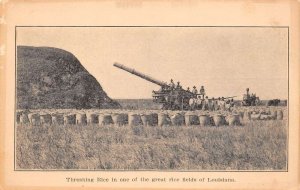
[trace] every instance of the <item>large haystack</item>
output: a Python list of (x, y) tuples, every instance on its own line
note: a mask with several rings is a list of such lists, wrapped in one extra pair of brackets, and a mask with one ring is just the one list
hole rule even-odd
[(28, 109), (71, 108), (84, 109), (93, 108), (118, 108), (120, 107), (119, 103), (109, 98), (95, 78), (84, 68), (76, 57), (70, 53), (61, 49), (46, 47), (17, 46), (17, 109)]

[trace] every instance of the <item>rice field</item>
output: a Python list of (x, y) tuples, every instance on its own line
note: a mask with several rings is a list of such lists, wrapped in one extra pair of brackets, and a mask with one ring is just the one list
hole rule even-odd
[[(239, 108), (235, 111), (283, 110), (284, 116), (282, 120), (253, 120), (245, 122), (237, 126), (201, 126), (197, 125), (189, 126), (132, 126), (127, 125), (123, 126), (112, 125), (102, 126), (96, 124), (78, 125), (49, 125), (45, 124), (36, 126), (16, 124), (16, 141), (15, 154), (17, 170), (29, 170), (33, 169), (50, 170), (144, 170), (176, 171), (180, 170), (193, 171), (225, 171), (248, 170), (287, 170), (287, 112), (286, 107), (276, 108), (255, 107), (255, 108)], [(110, 114), (113, 110), (101, 110)], [(70, 112), (73, 110), (55, 110), (60, 111)], [(117, 110), (117, 112), (124, 112), (124, 110)]]

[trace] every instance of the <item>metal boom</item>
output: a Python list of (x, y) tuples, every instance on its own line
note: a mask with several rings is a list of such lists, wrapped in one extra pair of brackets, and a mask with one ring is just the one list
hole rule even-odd
[(164, 87), (169, 86), (166, 83), (155, 79), (151, 77), (137, 71), (131, 68), (130, 68), (118, 63), (114, 63), (113, 65), (118, 68), (126, 71), (134, 75), (139, 76), (139, 77), (144, 79), (148, 81), (158, 85), (161, 86), (166, 86)]

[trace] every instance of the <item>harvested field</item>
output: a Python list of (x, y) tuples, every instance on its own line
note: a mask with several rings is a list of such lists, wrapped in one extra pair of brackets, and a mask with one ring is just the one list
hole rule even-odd
[(241, 126), (165, 126), (161, 127), (155, 126), (117, 126), (119, 125), (101, 126), (95, 124), (79, 125), (41, 125), (35, 126), (18, 124), (16, 127), (16, 169), (67, 169), (104, 170), (196, 170), (200, 171), (213, 170), (286, 170), (287, 158), (287, 124), (286, 109), (283, 112), (283, 120), (251, 120)]

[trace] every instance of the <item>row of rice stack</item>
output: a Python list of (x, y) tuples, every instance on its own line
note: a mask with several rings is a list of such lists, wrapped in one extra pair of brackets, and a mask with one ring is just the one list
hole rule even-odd
[(37, 113), (29, 113), (19, 112), (16, 119), (18, 124), (23, 124), (40, 125), (45, 124), (56, 125), (71, 125), (78, 124), (82, 125), (91, 124), (97, 124), (99, 123), (108, 124), (112, 123), (112, 116), (107, 114), (101, 115), (94, 113), (45, 113), (41, 114)]
[(270, 111), (271, 110), (267, 111), (245, 111), (244, 114), (243, 118), (245, 121), (256, 120), (283, 120), (283, 117), (284, 115), (282, 110), (276, 110)]
[(241, 125), (239, 117), (239, 115), (229, 115), (225, 117), (224, 115), (220, 114), (219, 114), (212, 116), (205, 114), (198, 115), (189, 113), (190, 114), (177, 113), (172, 116), (170, 118), (168, 114), (159, 114), (158, 121), (158, 126), (171, 126), (169, 125), (178, 126), (185, 126), (183, 125), (190, 126), (219, 126), (226, 125), (228, 124), (232, 126), (237, 125)]
[[(64, 120), (63, 124), (72, 125), (77, 124), (82, 125), (93, 124), (106, 125), (110, 125), (122, 123), (121, 120), (125, 120), (121, 117), (123, 116), (118, 116), (111, 114), (100, 114), (94, 113), (86, 114), (82, 113), (84, 114), (76, 114), (64, 115)], [(125, 115), (127, 116), (126, 113)], [(58, 123), (61, 124), (63, 123)], [(81, 117), (78, 117), (79, 116)]]
[(50, 123), (52, 122), (52, 118), (51, 115), (47, 114), (28, 113), (17, 113), (17, 123), (26, 124), (26, 123), (34, 125), (38, 125), (42, 123)]
[(171, 114), (166, 112), (154, 113), (148, 113), (146, 112), (141, 114), (132, 112), (130, 113), (95, 113), (91, 112), (65, 113), (40, 113), (42, 114), (35, 113), (31, 113), (17, 112), (17, 123), (26, 124), (26, 123), (34, 125), (47, 124), (69, 125), (73, 125), (77, 124), (82, 125), (92, 124), (107, 125), (113, 125), (121, 126), (125, 125), (136, 126), (142, 125), (147, 126), (194, 126), (210, 126), (233, 125), (241, 125), (240, 119), (243, 119), (243, 121), (258, 120), (265, 120), (274, 119), (283, 120), (283, 114), (282, 110), (274, 111), (259, 112), (251, 111), (239, 112), (228, 114), (217, 113), (213, 115), (207, 112), (207, 113), (196, 114), (192, 112), (174, 112)]

